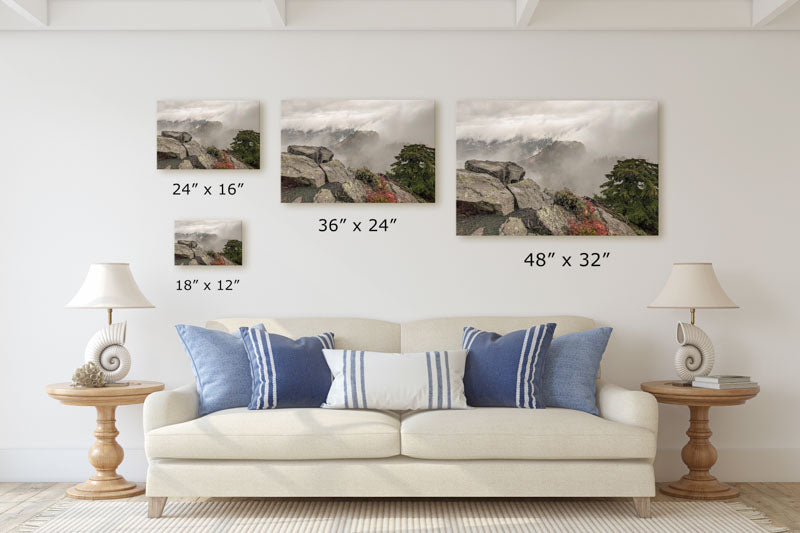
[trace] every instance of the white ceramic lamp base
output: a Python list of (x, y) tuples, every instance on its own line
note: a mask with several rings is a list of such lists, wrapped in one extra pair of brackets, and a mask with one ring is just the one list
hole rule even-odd
[(131, 364), (131, 357), (124, 345), (126, 336), (127, 321), (121, 323), (111, 324), (98, 331), (90, 340), (85, 351), (84, 362), (93, 362), (103, 369), (107, 382), (118, 382), (128, 375)]
[(707, 334), (700, 328), (690, 323), (680, 322), (677, 325), (677, 341), (680, 346), (676, 353), (674, 362), (676, 371), (681, 379), (685, 381), (691, 381), (694, 377), (709, 375), (713, 367), (715, 355), (713, 344)]

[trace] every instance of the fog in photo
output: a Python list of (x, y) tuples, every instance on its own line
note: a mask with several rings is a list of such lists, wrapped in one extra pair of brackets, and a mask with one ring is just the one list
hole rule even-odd
[(260, 131), (260, 105), (258, 101), (240, 100), (229, 101), (217, 100), (164, 100), (157, 103), (157, 126), (159, 136), (163, 130), (184, 131), (190, 133), (197, 142), (204, 146), (214, 146), (220, 149), (226, 149), (231, 143), (238, 131), (243, 130)]
[(599, 192), (598, 188), (605, 180), (605, 176), (619, 159), (639, 158), (658, 163), (658, 104), (654, 101), (463, 101), (457, 105), (457, 168), (463, 168), (465, 161), (471, 159), (509, 161), (519, 164), (526, 172), (526, 178), (536, 180), (542, 187), (554, 190), (566, 188), (578, 195), (590, 196)]
[(434, 100), (285, 100), (282, 104), (281, 127), (281, 149), (284, 153), (290, 145), (322, 146), (332, 151), (335, 158), (352, 168), (366, 168), (379, 173), (387, 173), (391, 164), (404, 145), (421, 144), (433, 147), (435, 138)]

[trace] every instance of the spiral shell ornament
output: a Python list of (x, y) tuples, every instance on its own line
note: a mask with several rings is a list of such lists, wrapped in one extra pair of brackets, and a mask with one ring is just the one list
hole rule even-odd
[(682, 380), (689, 381), (695, 377), (709, 375), (713, 367), (715, 354), (713, 345), (707, 334), (701, 329), (689, 323), (679, 322), (677, 326), (677, 341), (680, 346), (675, 355), (675, 369)]
[(124, 346), (126, 335), (127, 322), (122, 322), (109, 325), (95, 333), (90, 340), (85, 351), (84, 362), (94, 362), (105, 372), (105, 382), (114, 382), (119, 381), (127, 375), (130, 369), (131, 359), (129, 352)]

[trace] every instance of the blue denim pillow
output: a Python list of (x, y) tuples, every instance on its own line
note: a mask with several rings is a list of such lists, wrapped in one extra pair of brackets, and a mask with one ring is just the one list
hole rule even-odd
[(601, 360), (612, 332), (612, 327), (604, 327), (561, 336), (553, 339), (548, 352), (543, 372), (543, 385), (546, 407), (558, 407), (579, 410), (596, 415), (600, 414), (596, 405), (595, 386)]
[(249, 360), (252, 383), (249, 399), (248, 408), (253, 409), (320, 407), (326, 400), (332, 381), (332, 375), (323, 355), (323, 349), (334, 349), (334, 334), (329, 332), (313, 337), (305, 337), (294, 340), (280, 335), (269, 333), (262, 328), (251, 328), (241, 327), (240, 332)]
[(486, 332), (470, 327), (464, 328), (462, 348), (468, 351), (465, 368), (464, 385), (468, 405), (484, 407), (512, 407), (536, 409), (545, 407), (542, 391), (542, 367), (556, 327), (556, 323), (548, 323), (523, 330), (515, 331), (502, 336), (496, 333)]
[[(176, 329), (186, 351), (190, 358), (200, 401), (198, 414), (202, 416), (219, 410), (247, 406), (250, 400), (251, 386), (252, 381), (248, 356), (239, 330), (235, 334), (186, 325), (176, 325)], [(263, 330), (264, 325), (255, 326)]]

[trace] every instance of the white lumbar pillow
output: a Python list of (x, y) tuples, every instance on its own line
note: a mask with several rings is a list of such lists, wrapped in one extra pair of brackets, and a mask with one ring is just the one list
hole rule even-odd
[(467, 350), (436, 351), (404, 354), (374, 352), (355, 350), (323, 349), (323, 354), (334, 378), (323, 408), (352, 409), (419, 410), (430, 409), (463, 409), (468, 408), (464, 391), (463, 380)]

